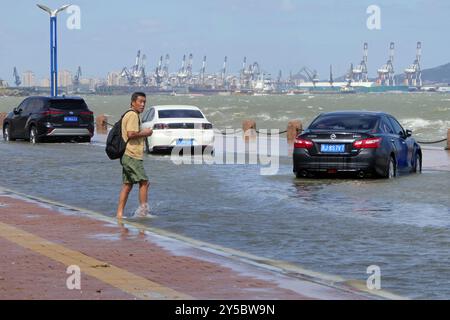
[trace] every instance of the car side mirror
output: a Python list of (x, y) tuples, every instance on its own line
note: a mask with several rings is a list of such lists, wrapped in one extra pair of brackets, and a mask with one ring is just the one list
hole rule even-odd
[(21, 110), (17, 109), (19, 108), (14, 108), (13, 111), (14, 114), (16, 115), (20, 114)]
[(412, 130), (406, 130), (406, 137), (411, 137), (412, 135)]

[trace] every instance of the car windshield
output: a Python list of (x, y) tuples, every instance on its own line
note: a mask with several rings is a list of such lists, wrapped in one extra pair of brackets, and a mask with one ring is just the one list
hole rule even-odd
[(88, 109), (88, 108), (84, 100), (72, 99), (62, 99), (60, 100), (53, 100), (49, 101), (49, 107), (53, 109), (66, 110), (84, 110)]
[(159, 110), (158, 112), (159, 118), (204, 118), (202, 114), (199, 110), (185, 109), (173, 109), (169, 110)]
[(310, 125), (309, 129), (324, 130), (338, 130), (361, 131), (366, 131), (373, 130), (376, 126), (378, 117), (373, 115), (369, 115), (347, 114), (345, 115), (342, 114), (338, 115), (323, 115), (318, 118)]

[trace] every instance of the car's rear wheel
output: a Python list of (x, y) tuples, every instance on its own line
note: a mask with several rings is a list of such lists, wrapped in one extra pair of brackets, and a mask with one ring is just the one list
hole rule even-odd
[(300, 179), (301, 178), (308, 178), (313, 177), (313, 174), (309, 172), (306, 170), (300, 170), (302, 171), (298, 171), (294, 172), (296, 177), (296, 178)]
[(421, 153), (416, 153), (415, 159), (413, 172), (416, 173), (421, 173), (422, 171), (422, 158), (420, 154)]
[(29, 140), (31, 144), (36, 144), (40, 142), (40, 139), (38, 137), (37, 128), (34, 126), (33, 125), (30, 129), (30, 140)]
[(3, 129), (3, 138), (5, 142), (7, 142), (12, 141), (12, 140), (10, 136), (10, 132), (9, 125), (5, 125), (5, 127)]
[(385, 177), (389, 179), (395, 178), (397, 175), (397, 171), (396, 173), (397, 168), (396, 167), (396, 163), (394, 157), (391, 156), (390, 159), (386, 175)]

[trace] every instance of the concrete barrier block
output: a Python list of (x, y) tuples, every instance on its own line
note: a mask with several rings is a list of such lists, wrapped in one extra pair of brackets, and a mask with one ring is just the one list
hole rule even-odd
[(242, 121), (242, 127), (244, 139), (247, 143), (247, 141), (256, 139), (256, 134), (257, 136), (256, 129), (256, 122), (253, 120), (249, 119)]
[(5, 118), (9, 115), (5, 112), (0, 112), (0, 128), (3, 128), (3, 120), (5, 120)]
[(3, 122), (6, 117), (7, 117), (7, 113), (2, 112), (1, 114), (0, 112), (0, 128), (4, 127), (3, 126)]
[(107, 123), (108, 118), (103, 114), (96, 117), (96, 131), (99, 133), (106, 133), (107, 131)]
[(287, 129), (287, 134), (286, 132), (288, 144), (293, 144), (296, 137), (302, 130), (302, 124), (300, 120), (291, 120), (288, 122)]

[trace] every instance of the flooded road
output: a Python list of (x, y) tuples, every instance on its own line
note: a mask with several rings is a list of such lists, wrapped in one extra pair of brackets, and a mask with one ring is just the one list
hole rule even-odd
[[(422, 174), (401, 177), (393, 181), (377, 180), (298, 180), (293, 176), (291, 158), (280, 156), (280, 168), (276, 175), (262, 176), (259, 165), (175, 165), (168, 156), (149, 155), (145, 159), (144, 164), (151, 181), (150, 203), (155, 219), (138, 220), (143, 223), (198, 239), (262, 256), (291, 262), (313, 270), (339, 275), (349, 279), (367, 280), (366, 268), (372, 264), (381, 267), (381, 288), (412, 298), (427, 298), (448, 299), (450, 295), (450, 172), (425, 170)], [(110, 216), (114, 216), (121, 184), (120, 162), (107, 159), (101, 142), (90, 144), (43, 144), (32, 146), (25, 142), (6, 143), (0, 142), (0, 158), (2, 177), (0, 185), (25, 193), (97, 211)], [(137, 207), (137, 190), (133, 190), (126, 210), (130, 215)]]
[[(208, 119), (213, 123), (214, 127), (222, 130), (226, 128), (241, 128), (243, 119), (251, 119), (255, 120), (259, 129), (276, 129), (285, 130), (288, 121), (294, 119), (300, 119), (304, 125), (309, 124), (319, 113), (340, 110), (362, 110), (387, 112), (396, 117), (405, 128), (413, 130), (414, 136), (423, 141), (436, 141), (446, 136), (446, 132), (450, 125), (450, 94), (430, 93), (390, 93), (374, 94), (329, 95), (325, 94), (319, 95), (306, 94), (292, 96), (280, 95), (258, 96), (149, 96), (147, 100), (147, 106), (162, 104), (187, 104), (199, 106)], [(109, 122), (114, 124), (128, 107), (130, 102), (130, 96), (103, 96), (89, 95), (84, 97), (91, 110), (97, 115), (102, 114), (108, 115)], [(21, 102), (24, 98), (16, 97), (0, 97), (0, 112), (9, 112)]]

